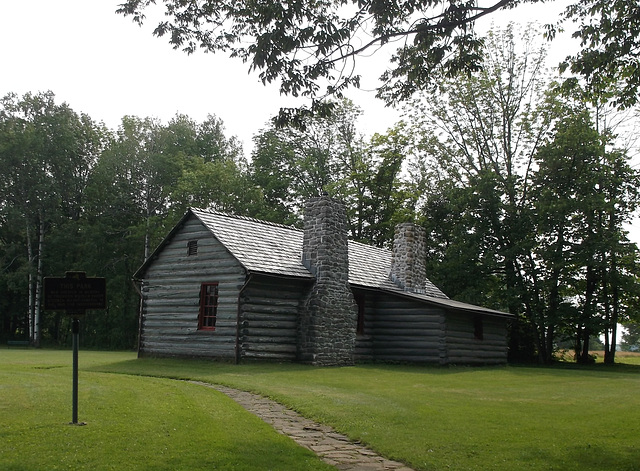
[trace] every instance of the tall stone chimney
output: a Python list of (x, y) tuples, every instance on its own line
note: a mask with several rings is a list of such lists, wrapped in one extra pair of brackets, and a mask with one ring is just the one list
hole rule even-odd
[(425, 263), (426, 255), (426, 242), (425, 229), (412, 223), (400, 223), (395, 229), (391, 267), (391, 278), (394, 283), (404, 290), (419, 293), (425, 293), (426, 271)]
[(301, 362), (319, 365), (353, 365), (356, 339), (357, 307), (348, 282), (349, 269), (346, 212), (343, 205), (327, 196), (320, 196), (309, 200), (305, 206), (302, 262), (314, 275), (316, 280), (307, 297), (303, 299), (298, 334), (298, 358)]

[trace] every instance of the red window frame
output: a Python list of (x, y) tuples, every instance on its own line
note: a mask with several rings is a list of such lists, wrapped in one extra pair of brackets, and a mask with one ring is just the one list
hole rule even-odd
[(200, 303), (198, 319), (198, 330), (214, 331), (216, 327), (218, 300), (218, 282), (212, 283), (202, 283), (200, 291)]

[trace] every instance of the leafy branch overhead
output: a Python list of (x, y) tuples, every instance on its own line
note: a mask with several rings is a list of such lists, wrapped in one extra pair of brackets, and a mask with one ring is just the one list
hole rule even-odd
[[(360, 87), (361, 76), (355, 72), (356, 57), (372, 54), (382, 47), (392, 43), (397, 46), (391, 61), (395, 67), (384, 74), (379, 96), (391, 102), (409, 97), (414, 91), (429, 86), (433, 70), (439, 69), (448, 76), (477, 70), (481, 61), (482, 42), (472, 30), (476, 20), (497, 10), (515, 5), (520, 0), (494, 0), (487, 6), (480, 6), (477, 1), (407, 0), (386, 1), (376, 0), (287, 0), (276, 2), (269, 0), (246, 1), (228, 0), (164, 0), (164, 18), (153, 31), (156, 36), (167, 36), (174, 48), (190, 53), (200, 49), (210, 52), (222, 51), (249, 63), (251, 71), (257, 71), (263, 83), (277, 82), (283, 94), (310, 98), (312, 103), (310, 111), (323, 113), (322, 100), (328, 96), (340, 98), (348, 87)], [(146, 20), (145, 12), (156, 0), (129, 0), (119, 6), (118, 13), (133, 17), (134, 21), (141, 24)], [(296, 114), (284, 109), (281, 117), (286, 121), (294, 120)]]

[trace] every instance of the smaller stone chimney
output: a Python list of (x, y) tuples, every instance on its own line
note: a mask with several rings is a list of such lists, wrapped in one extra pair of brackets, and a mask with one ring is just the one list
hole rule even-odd
[(319, 365), (353, 365), (355, 351), (357, 318), (357, 306), (348, 282), (349, 268), (346, 212), (343, 205), (327, 196), (320, 196), (309, 200), (305, 207), (302, 261), (315, 277), (315, 281), (308, 295), (302, 301), (298, 332), (298, 358), (301, 362)]
[(426, 255), (426, 242), (425, 229), (413, 223), (400, 223), (395, 229), (391, 266), (391, 280), (398, 286), (404, 290), (419, 293), (425, 293), (426, 271), (425, 263)]

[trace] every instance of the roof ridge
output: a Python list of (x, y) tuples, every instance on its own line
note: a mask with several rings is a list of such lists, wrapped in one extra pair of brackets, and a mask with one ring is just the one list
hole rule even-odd
[(198, 208), (193, 207), (189, 210), (215, 215), (241, 220), (258, 223), (275, 227), (297, 231), (302, 232), (303, 230), (296, 227), (264, 220), (259, 219), (247, 216), (242, 216), (215, 210)]
[(380, 250), (380, 251), (391, 252), (388, 248), (383, 247), (379, 247), (375, 245), (355, 240), (349, 239), (348, 238), (348, 243), (351, 244), (355, 244), (363, 246), (369, 248)]

